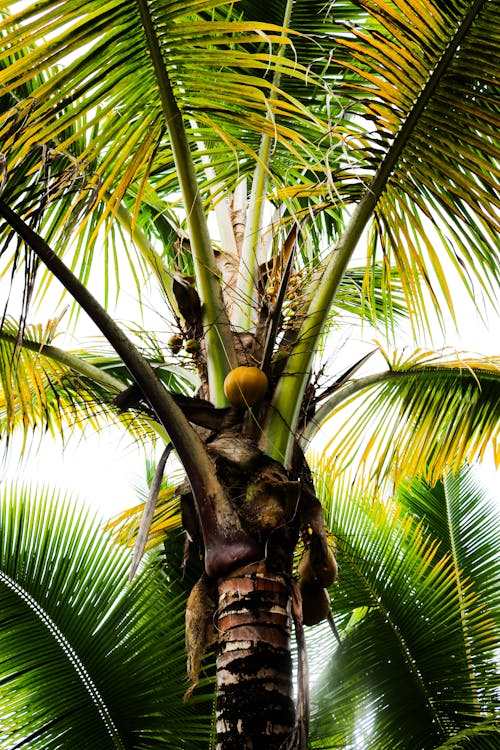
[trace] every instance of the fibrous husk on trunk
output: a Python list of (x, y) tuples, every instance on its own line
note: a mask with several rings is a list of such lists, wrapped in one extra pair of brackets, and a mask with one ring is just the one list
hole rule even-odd
[(216, 589), (205, 573), (193, 587), (188, 598), (186, 609), (186, 625), (185, 634), (187, 658), (187, 673), (190, 684), (184, 695), (184, 699), (188, 701), (199, 682), (199, 675), (203, 656), (206, 650), (216, 639), (216, 632), (214, 624)]

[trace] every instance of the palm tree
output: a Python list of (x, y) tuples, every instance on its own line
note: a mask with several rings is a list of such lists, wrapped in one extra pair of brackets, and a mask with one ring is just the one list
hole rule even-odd
[[(367, 479), (378, 483), (423, 469), (430, 478), (484, 454), (487, 443), (496, 445), (499, 406), (498, 358), (390, 358), (381, 372), (355, 378), (366, 356), (325, 385), (317, 373), (318, 351), (332, 341), (343, 313), (362, 315), (392, 342), (398, 319), (407, 316), (415, 334), (433, 326), (429, 310), (454, 313), (449, 273), (473, 296), (479, 291), (494, 300), (498, 284), (498, 93), (499, 5), (496, 1), (407, 3), (337, 2), (329, 8), (306, 0), (279, 2), (265, 8), (252, 4), (123, 1), (118, 3), (34, 4), (4, 15), (1, 30), (6, 43), (1, 54), (3, 187), (0, 210), (4, 223), (3, 257), (14, 286), (22, 268), (22, 298), (17, 323), (5, 314), (2, 337), (3, 433), (44, 425), (47, 429), (115, 416), (137, 435), (172, 445), (189, 481), (178, 485), (187, 537), (202, 547), (205, 570), (188, 603), (188, 613), (204, 613), (204, 638), (217, 610), (218, 682), (217, 747), (305, 747), (308, 726), (306, 693), (293, 707), (290, 648), (290, 608), (298, 640), (302, 641), (302, 596), (310, 583), (320, 601), (334, 573), (326, 525), (304, 449), (318, 425), (345, 404), (358, 405), (353, 417)], [(48, 291), (49, 276), (57, 279), (100, 330), (114, 352), (66, 352), (53, 345), (54, 323), (44, 329), (28, 326), (28, 309), (34, 294)], [(172, 316), (171, 357), (155, 335), (128, 333), (105, 309), (122, 282), (126, 264), (140, 298), (147, 279), (154, 279)], [(300, 540), (313, 567), (300, 589), (293, 577), (294, 553)], [(331, 449), (338, 472), (352, 460), (352, 440)], [(193, 639), (193, 616), (188, 632), (191, 665), (198, 663), (204, 643)], [(371, 425), (380, 405), (384, 410), (384, 428), (374, 437)], [(207, 215), (214, 210), (219, 234), (212, 240)], [(363, 242), (366, 260), (354, 265), (354, 251)]]

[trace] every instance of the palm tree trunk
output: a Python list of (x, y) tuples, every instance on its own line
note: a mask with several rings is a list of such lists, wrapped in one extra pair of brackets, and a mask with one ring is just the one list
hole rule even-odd
[(217, 750), (277, 750), (285, 745), (293, 733), (295, 722), (295, 709), (292, 694), (292, 664), (290, 646), (291, 618), (291, 604), (290, 587), (283, 576), (269, 570), (264, 561), (237, 569), (219, 582), (217, 627), (218, 631), (217, 675), (218, 692), (217, 699)]

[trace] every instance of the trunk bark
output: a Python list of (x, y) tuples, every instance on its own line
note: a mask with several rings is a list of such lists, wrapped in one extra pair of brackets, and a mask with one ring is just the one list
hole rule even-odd
[(217, 619), (218, 641), (217, 664), (217, 750), (277, 750), (286, 746), (294, 732), (295, 720), (291, 650), (291, 590), (287, 581), (282, 575), (269, 570), (265, 561), (237, 569), (219, 581)]

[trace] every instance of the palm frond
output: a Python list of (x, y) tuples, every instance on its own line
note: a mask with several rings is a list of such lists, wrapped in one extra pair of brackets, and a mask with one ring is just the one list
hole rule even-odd
[(366, 283), (366, 268), (354, 265), (348, 268), (342, 280), (333, 306), (334, 314), (339, 310), (368, 323), (378, 330), (382, 329), (387, 336), (394, 332), (402, 322), (408, 319), (408, 311), (405, 304), (404, 283), (395, 270), (391, 273), (391, 292), (388, 296), (385, 284), (383, 267), (380, 263), (377, 269), (373, 268), (371, 272), (371, 282), (369, 287)]
[[(359, 481), (396, 481), (422, 473), (433, 482), (448, 471), (456, 472), (463, 463), (484, 459), (489, 449), (498, 466), (500, 458), (498, 451), (498, 436), (500, 425), (500, 363), (497, 357), (479, 358), (463, 355), (439, 355), (423, 351), (418, 351), (405, 361), (391, 362), (390, 370), (347, 383), (318, 411), (317, 419), (324, 417), (323, 428), (334, 431), (325, 448), (331, 459), (331, 470), (340, 473), (351, 466)], [(339, 424), (342, 413), (349, 415)]]
[(467, 748), (474, 750), (495, 750), (500, 739), (500, 729), (497, 722), (492, 723), (484, 722), (481, 724), (462, 730), (438, 747), (436, 750), (461, 750)]
[[(500, 20), (498, 4), (485, 2), (459, 3), (399, 2), (393, 6), (362, 1), (371, 23), (358, 25), (349, 36), (336, 40), (353, 55), (345, 62), (358, 76), (344, 85), (349, 94), (362, 103), (363, 115), (372, 125), (361, 144), (361, 153), (366, 153), (366, 178), (375, 164), (382, 167), (399, 140), (400, 151), (375, 212), (376, 228), (372, 249), (374, 259), (381, 252), (389, 262), (393, 261), (405, 281), (409, 309), (417, 317), (425, 312), (422, 283), (439, 292), (440, 300), (453, 311), (447, 280), (449, 276), (448, 263), (473, 295), (475, 281), (491, 295), (498, 281), (498, 238), (500, 197), (498, 189), (498, 129), (500, 122), (500, 85), (495, 66), (485, 61), (498, 59), (500, 52)], [(435, 241), (440, 241), (446, 249), (446, 263), (434, 250)]]
[[(360, 64), (346, 63), (360, 79), (346, 85), (355, 99), (382, 104), (381, 122), (377, 123), (373, 144), (367, 129), (357, 123), (351, 133), (358, 146), (352, 146), (354, 173), (349, 173), (348, 186), (356, 185), (355, 206), (343, 232), (331, 251), (325, 266), (318, 269), (315, 289), (284, 373), (273, 394), (272, 411), (261, 446), (276, 459), (289, 463), (292, 449), (290, 438), (300, 417), (299, 405), (305, 393), (313, 357), (343, 276), (356, 248), (373, 220), (380, 226), (392, 222), (381, 256), (397, 268), (403, 282), (408, 311), (417, 325), (428, 327), (426, 308), (429, 294), (439, 316), (443, 303), (453, 312), (446, 271), (427, 231), (419, 203), (419, 190), (425, 193), (424, 173), (436, 175), (433, 197), (444, 214), (448, 226), (480, 227), (481, 238), (469, 248), (469, 258), (457, 257), (451, 244), (444, 246), (452, 264), (467, 279), (467, 264), (475, 263), (480, 286), (490, 293), (498, 282), (498, 149), (490, 128), (477, 127), (476, 134), (484, 146), (485, 161), (479, 171), (461, 170), (461, 149), (455, 152), (437, 175), (433, 147), (427, 141), (420, 148), (419, 125), (438, 100), (449, 74), (460, 67), (473, 36), (481, 29), (486, 34), (490, 22), (497, 28), (498, 5), (481, 1), (443, 9), (428, 3), (409, 3), (402, 0), (389, 8), (361, 0), (370, 21), (352, 34), (364, 40), (359, 50), (359, 40), (349, 37), (337, 40), (363, 58)], [(380, 64), (378, 49), (380, 39), (387, 59), (392, 61), (392, 45), (395, 39), (399, 53), (395, 61), (396, 75), (403, 59), (411, 69), (402, 86), (388, 74), (393, 68), (385, 60)], [(454, 182), (478, 200), (478, 210), (474, 215), (473, 200), (467, 200), (466, 222), (462, 215), (462, 203), (448, 200), (447, 189)], [(488, 104), (479, 96), (477, 119), (481, 124), (481, 108), (498, 115), (500, 98), (497, 80), (488, 85)], [(433, 168), (427, 172), (411, 169), (411, 155), (421, 163), (433, 159)], [(464, 74), (473, 88), (477, 85), (478, 68), (473, 64)], [(324, 200), (332, 191), (332, 181), (325, 180), (322, 186)], [(331, 205), (340, 205), (348, 200), (337, 195), (329, 198)], [(411, 204), (411, 211), (401, 210), (400, 195)], [(415, 174), (415, 189), (412, 193), (404, 187)], [(492, 209), (488, 212), (482, 208), (488, 194)], [(299, 186), (299, 193), (306, 196), (307, 186)], [(383, 239), (383, 231), (374, 235)], [(438, 233), (443, 225), (440, 219)]]
[[(156, 433), (163, 434), (153, 415), (149, 413), (146, 406), (142, 409), (139, 403), (131, 402), (127, 408), (118, 409), (113, 400), (121, 393), (122, 397), (130, 384), (129, 373), (119, 358), (102, 349), (102, 345), (89, 350), (66, 351), (54, 346), (52, 342), (58, 330), (49, 323), (45, 328), (40, 325), (26, 326), (23, 332), (15, 321), (6, 319), (0, 332), (0, 432), (7, 439), (16, 431), (22, 431), (25, 441), (36, 432), (49, 431), (52, 435), (59, 434), (64, 441), (68, 434), (67, 428), (82, 430), (89, 428), (100, 430), (104, 425), (118, 422), (136, 439), (154, 439)], [(172, 391), (185, 393), (191, 390), (197, 378), (186, 369), (166, 362), (158, 342), (152, 333), (142, 336), (142, 344), (146, 345), (161, 381)]]
[[(148, 168), (152, 153), (159, 147), (163, 126), (156, 82), (148, 57), (136, 3), (124, 0), (118, 4), (102, 6), (89, 2), (65, 10), (64, 17), (54, 12), (49, 3), (26, 8), (15, 17), (6, 17), (0, 30), (9, 35), (10, 44), (3, 57), (10, 65), (2, 72), (6, 95), (36, 75), (43, 75), (50, 62), (51, 74), (37, 92), (39, 117), (63, 148), (70, 148), (86, 131), (65, 136), (64, 127), (75, 120), (75, 110), (60, 111), (57, 121), (48, 104), (55, 96), (59, 102), (74, 102), (78, 115), (93, 113), (95, 125), (103, 116), (107, 119), (105, 132), (95, 134), (82, 156), (93, 163), (100, 152), (104, 154), (102, 172), (110, 176), (104, 180), (110, 184), (113, 175), (125, 174), (127, 164), (138, 173)], [(283, 91), (279, 97), (264, 73), (279, 64), (285, 75), (305, 78), (299, 62), (276, 57), (275, 48), (288, 42), (279, 27), (263, 21), (257, 25), (242, 18), (221, 2), (173, 3), (168, 0), (159, 0), (151, 5), (151, 15), (158, 28), (159, 40), (165, 59), (175, 73), (174, 87), (181, 109), (195, 121), (214, 123), (231, 138), (231, 131), (243, 113), (249, 132), (268, 128), (280, 139), (281, 126), (276, 117), (281, 109), (315, 125), (315, 117)], [(156, 163), (173, 171), (166, 143)], [(294, 136), (289, 126), (282, 141), (287, 142), (292, 136), (300, 148), (300, 135)], [(200, 138), (203, 143), (212, 141), (217, 129), (210, 127), (210, 139)], [(268, 111), (275, 111), (272, 124), (266, 125)], [(106, 102), (101, 112), (95, 109), (97, 102)], [(137, 144), (150, 144), (140, 154)], [(29, 144), (30, 135), (27, 131), (23, 140)], [(110, 132), (116, 145), (111, 150)], [(22, 61), (12, 58), (22, 52)], [(32, 43), (32, 50), (27, 49), (28, 38)], [(255, 52), (256, 45), (262, 48), (260, 54)], [(126, 121), (120, 114), (127, 110)]]
[(498, 534), (498, 512), (494, 501), (480, 484), (474, 471), (464, 466), (454, 475), (448, 475), (434, 486), (420, 478), (398, 486), (396, 492), (395, 499), (404, 509), (421, 522), (424, 530), (441, 541), (441, 550), (445, 550), (453, 560), (456, 568), (465, 577), (473, 579), (481, 590), (482, 601), (487, 605), (490, 611), (499, 615), (499, 593), (500, 579), (492, 574), (488, 564), (491, 551), (488, 540), (494, 540)]
[[(26, 327), (23, 335), (26, 346), (22, 346), (23, 339), (19, 328), (13, 321), (5, 320), (0, 336), (1, 398), (0, 407), (2, 435), (7, 437), (17, 430), (21, 430), (26, 440), (34, 428), (47, 430), (52, 434), (60, 434), (63, 439), (65, 426), (83, 429), (86, 425), (98, 430), (103, 422), (114, 418), (110, 401), (124, 387), (119, 381), (103, 372), (101, 377), (98, 368), (93, 380), (81, 371), (85, 369), (85, 361), (82, 357), (81, 369), (72, 369), (64, 362), (57, 355), (59, 351), (47, 339), (41, 326)], [(78, 355), (74, 353), (74, 362), (79, 365)]]
[[(181, 530), (182, 526), (180, 499), (177, 490), (180, 481), (172, 481), (175, 477), (170, 477), (163, 481), (158, 497), (145, 549), (150, 550), (155, 548), (164, 543), (165, 537), (169, 533)], [(112, 532), (113, 536), (117, 542), (128, 547), (133, 547), (136, 541), (145, 505), (142, 502), (120, 513), (108, 522), (106, 529)]]
[(196, 713), (182, 702), (185, 661), (183, 649), (177, 648), (182, 637), (185, 598), (173, 597), (157, 559), (127, 587), (128, 555), (103, 534), (98, 523), (65, 498), (57, 497), (46, 488), (36, 492), (25, 487), (3, 487), (1, 500), (0, 575), (2, 614), (0, 671), (2, 675), (0, 738), (4, 747), (54, 748), (62, 746), (115, 748), (156, 746), (194, 748), (206, 747), (210, 736), (211, 694), (201, 690)]
[[(10, 37), (0, 77), (5, 76), (5, 99), (14, 105), (6, 122), (17, 121), (14, 153), (9, 152), (8, 175), (21, 174), (34, 164), (42, 172), (42, 162), (32, 145), (44, 130), (44, 152), (66, 152), (86, 177), (85, 193), (93, 197), (80, 211), (79, 242), (70, 246), (73, 257), (70, 264), (81, 279), (86, 278), (91, 261), (104, 241), (106, 294), (112, 261), (116, 275), (119, 271), (118, 255), (130, 254), (126, 243), (113, 243), (120, 235), (115, 221), (126, 203), (131, 212), (131, 229), (138, 233), (146, 227), (140, 223), (147, 205), (153, 210), (155, 221), (179, 202), (179, 169), (165, 127), (159, 92), (141, 30), (136, 3), (124, 2), (112, 12), (89, 3), (65, 10), (64, 20), (47, 3), (22, 10), (14, 17), (7, 15), (0, 29)], [(255, 165), (260, 135), (266, 131), (290, 160), (305, 169), (318, 158), (312, 154), (319, 134), (327, 131), (315, 114), (271, 82), (270, 70), (301, 79), (305, 85), (322, 86), (292, 52), (290, 58), (275, 51), (294, 44), (288, 37), (298, 35), (263, 21), (258, 25), (220, 3), (175, 4), (158, 1), (150, 9), (167, 69), (172, 71), (175, 93), (182, 110), (202, 193), (210, 201), (210, 185), (206, 178), (204, 157), (208, 158), (226, 197), (237, 182)], [(147, 266), (153, 257), (153, 272), (162, 266), (160, 254), (175, 255), (172, 240), (158, 253), (146, 238), (137, 248), (138, 266), (134, 271), (139, 295)], [(58, 206), (47, 207), (45, 221), (50, 229), (60, 228), (62, 216), (74, 226), (77, 217), (69, 195), (58, 195)], [(14, 178), (4, 185), (5, 201), (22, 212), (41, 212), (35, 192), (24, 192), (20, 205)], [(18, 108), (30, 108), (29, 117), (19, 117)], [(30, 104), (17, 101), (29, 91)], [(227, 147), (233, 150), (235, 159), (227, 160)], [(204, 151), (196, 148), (195, 144), (207, 144)], [(191, 207), (185, 206), (185, 215), (191, 216)], [(58, 99), (57, 107), (47, 104)], [(145, 65), (144, 75), (137, 72)]]
[[(125, 258), (135, 285), (138, 300), (142, 299), (144, 285), (151, 275), (156, 277), (170, 304), (172, 300), (169, 294), (171, 279), (154, 235), (147, 223), (150, 218), (145, 210), (139, 211), (137, 204), (137, 185), (125, 201), (133, 206), (130, 214), (124, 205), (114, 202), (107, 192), (99, 198), (101, 178), (95, 171), (96, 164), (81, 156), (82, 149), (74, 148), (63, 152), (51, 141), (29, 145), (27, 152), (21, 145), (26, 131), (37, 127), (36, 100), (31, 98), (16, 103), (0, 117), (0, 141), (2, 145), (3, 167), (2, 191), (10, 206), (16, 209), (34, 229), (43, 227), (44, 237), (57, 248), (60, 255), (71, 253), (68, 263), (81, 280), (88, 280), (91, 267), (97, 255), (101, 256), (104, 272), (100, 275), (105, 304), (111, 294), (113, 275), (118, 289)], [(3, 227), (0, 254), (5, 256), (6, 262), (2, 275), (12, 274), (13, 279), (23, 268), (27, 274), (32, 263), (30, 251), (26, 249), (22, 253), (20, 241), (16, 241), (8, 227)], [(173, 246), (178, 236), (177, 223), (170, 222), (171, 231), (167, 239), (163, 234), (164, 248), (174, 255)], [(45, 271), (36, 292), (42, 298), (52, 277)], [(84, 125), (78, 119), (66, 128), (67, 133), (76, 131)], [(33, 288), (35, 272), (28, 278)], [(68, 241), (76, 231), (76, 242)], [(165, 214), (162, 225), (169, 222)], [(91, 139), (96, 133), (92, 130)]]
[[(321, 211), (320, 198), (336, 207), (358, 201), (368, 192), (374, 195), (369, 253), (375, 263), (381, 258), (391, 266), (385, 270), (388, 290), (393, 267), (403, 279), (408, 307), (415, 327), (427, 328), (425, 308), (429, 291), (439, 313), (441, 307), (454, 311), (449, 286), (450, 270), (473, 297), (478, 286), (493, 298), (498, 278), (498, 238), (500, 197), (498, 189), (498, 129), (500, 122), (500, 89), (496, 64), (500, 47), (498, 4), (479, 0), (475, 3), (401, 2), (391, 5), (362, 0), (357, 4), (365, 13), (337, 25), (327, 37), (330, 44), (332, 98), (338, 103), (328, 140), (323, 142), (328, 160), (326, 177), (317, 166), (296, 182), (288, 180), (282, 196), (313, 199)], [(488, 37), (487, 49), (479, 41)], [(436, 253), (437, 243), (446, 252)]]
[[(489, 736), (488, 742), (495, 733), (492, 723), (498, 714), (498, 678), (495, 661), (498, 644), (498, 611), (489, 609), (490, 591), (482, 591), (486, 576), (469, 574), (447, 550), (446, 541), (430, 533), (418, 519), (404, 513), (396, 503), (356, 495), (346, 482), (339, 484), (326, 474), (318, 486), (323, 503), (331, 515), (330, 529), (335, 534), (340, 577), (331, 591), (333, 606), (341, 631), (342, 642), (333, 655), (320, 683), (315, 700), (312, 746), (320, 748), (355, 747), (406, 748), (409, 736), (421, 749), (452, 745), (453, 738), (461, 732)], [(490, 555), (485, 565), (498, 590), (499, 564), (495, 550), (498, 546), (498, 515), (497, 523), (477, 528), (477, 535)], [(437, 511), (441, 503), (440, 491), (429, 487), (428, 502)], [(462, 507), (473, 508), (477, 499), (466, 489), (462, 497)]]

